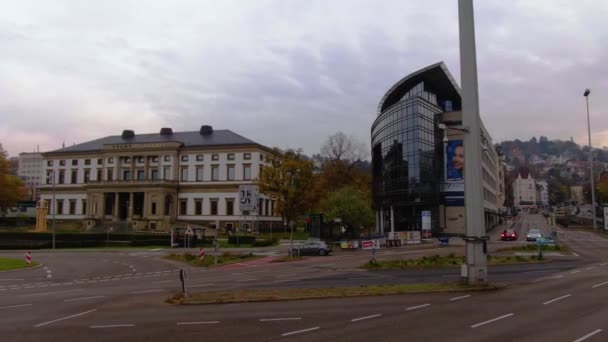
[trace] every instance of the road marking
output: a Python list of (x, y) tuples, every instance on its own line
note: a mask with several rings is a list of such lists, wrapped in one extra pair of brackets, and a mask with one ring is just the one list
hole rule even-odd
[(136, 291), (130, 293), (132, 294), (140, 294), (144, 293), (161, 292), (166, 290), (164, 289), (150, 289), (152, 290), (148, 290)]
[(564, 275), (557, 275), (549, 278), (553, 279), (556, 279), (564, 277)]
[(64, 302), (68, 302), (75, 301), (91, 299), (102, 298), (106, 297), (102, 295), (100, 296), (96, 296), (84, 297), (68, 299), (65, 299)]
[(608, 280), (607, 282), (600, 283), (592, 286), (592, 288), (595, 288), (608, 284)]
[(50, 324), (56, 322), (65, 320), (76, 317), (80, 316), (96, 311), (96, 309), (94, 309), (80, 313), (68, 316), (54, 320), (38, 324), (33, 327), (39, 327)]
[(175, 280), (164, 280), (160, 281), (155, 281), (151, 283), (163, 283), (168, 282), (172, 282)]
[(585, 268), (585, 270), (591, 270), (595, 268), (595, 266), (593, 266)]
[(298, 274), (287, 274), (285, 275), (281, 275), (275, 277), (277, 278), (281, 278), (286, 277), (295, 276)]
[(493, 322), (506, 318), (510, 317), (514, 315), (514, 313), (510, 313), (505, 315), (504, 315), (490, 320), (479, 323), (472, 325), (471, 324), (471, 328), (476, 328)]
[(42, 295), (55, 294), (66, 293), (78, 291), (85, 291), (82, 289), (75, 289), (71, 290), (61, 291), (47, 292), (30, 294), (18, 295), (21, 297), (25, 297)]
[(574, 274), (582, 272), (579, 270), (574, 270), (576, 271), (571, 271), (570, 274)]
[(24, 279), (0, 279), (0, 281), (24, 281)]
[(310, 328), (296, 331), (294, 331), (282, 334), (282, 336), (288, 336), (303, 333), (318, 330), (321, 328), (317, 326), (317, 327)]
[(358, 318), (352, 319), (351, 318), (351, 322), (355, 322), (365, 320), (374, 318), (382, 316), (382, 314), (373, 314), (375, 315), (366, 316)]
[(116, 328), (129, 327), (133, 327), (136, 325), (132, 324), (117, 324), (115, 325), (99, 325), (91, 326), (89, 327), (93, 329), (102, 328)]
[(190, 288), (198, 287), (211, 286), (215, 285), (212, 283), (208, 283), (206, 284), (201, 284), (191, 285), (187, 286)]
[(471, 295), (463, 295), (465, 296), (455, 297), (450, 299), (450, 301), (454, 301), (463, 299), (471, 297)]
[(179, 322), (175, 324), (180, 325), (190, 325), (207, 324), (217, 324), (220, 322), (218, 321), (199, 321), (197, 322)]
[(246, 279), (238, 280), (238, 282), (246, 282), (259, 280), (256, 278), (250, 278)]
[(259, 319), (260, 322), (264, 322), (279, 321), (285, 321), (296, 320), (300, 320), (303, 318), (299, 317), (289, 317), (285, 318), (273, 318), (263, 319)]
[(572, 252), (573, 256), (577, 257), (581, 256), (575, 252)]
[(608, 265), (608, 263), (603, 263), (599, 264), (599, 266), (604, 266)]
[(601, 330), (603, 329), (598, 329), (580, 338), (573, 341), (574, 342), (581, 342), (603, 331)]
[(409, 311), (425, 307), (432, 305), (430, 304), (426, 303), (428, 304), (424, 304), (416, 306), (406, 308), (406, 311)]
[(0, 307), (0, 309), (16, 308), (19, 307), (31, 306), (34, 304), (20, 304), (16, 305), (13, 305)]
[(571, 294), (568, 294), (566, 295), (552, 299), (543, 303), (543, 305), (547, 305), (560, 300), (567, 298), (571, 296)]

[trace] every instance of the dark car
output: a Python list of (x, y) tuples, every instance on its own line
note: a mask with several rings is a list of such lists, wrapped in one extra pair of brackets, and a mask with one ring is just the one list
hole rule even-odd
[(517, 233), (515, 230), (511, 229), (507, 229), (501, 233), (501, 240), (505, 241), (512, 240), (517, 240), (518, 238)]
[[(330, 254), (332, 251), (330, 247), (324, 242), (320, 241), (309, 241), (293, 247), (293, 255), (320, 255), (322, 256)], [(290, 248), (287, 253), (291, 255), (292, 249)]]

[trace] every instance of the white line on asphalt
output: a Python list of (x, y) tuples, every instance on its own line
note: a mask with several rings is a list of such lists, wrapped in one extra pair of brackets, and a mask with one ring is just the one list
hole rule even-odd
[(556, 279), (564, 277), (564, 275), (557, 275), (549, 278), (553, 279)]
[(599, 266), (604, 266), (608, 265), (608, 263), (603, 263), (599, 264)]
[(16, 308), (19, 307), (31, 306), (34, 304), (20, 304), (16, 305), (13, 305), (0, 307), (0, 309)]
[(581, 342), (603, 331), (601, 330), (603, 329), (598, 329), (580, 338), (573, 341), (574, 342)]
[(150, 289), (152, 290), (148, 290), (136, 291), (130, 293), (132, 294), (140, 294), (144, 293), (161, 292), (166, 290), (164, 289)]
[(418, 305), (418, 306), (409, 307), (404, 310), (409, 311), (425, 307), (432, 305), (430, 304), (427, 303), (427, 304)]
[(490, 320), (479, 323), (472, 325), (471, 324), (471, 328), (476, 328), (493, 322), (506, 318), (510, 317), (514, 315), (514, 313), (510, 313), (505, 315), (504, 315)]
[(43, 284), (45, 285), (37, 285), (37, 287), (46, 287), (50, 286), (47, 284)]
[(294, 276), (298, 274), (285, 274), (287, 275), (282, 275), (276, 276), (276, 278), (280, 278)]
[(595, 288), (608, 284), (608, 280), (607, 282), (600, 283), (592, 286), (592, 288)]
[(85, 291), (82, 289), (75, 289), (71, 290), (61, 291), (47, 292), (30, 294), (18, 295), (21, 297), (37, 296), (40, 295), (55, 294), (66, 293), (78, 291)]
[(24, 281), (24, 279), (0, 279), (0, 281)]
[(543, 303), (543, 305), (547, 305), (560, 300), (567, 298), (571, 296), (571, 294), (568, 294), (566, 295), (552, 299)]
[(573, 256), (577, 257), (581, 256), (575, 252), (572, 252)]
[(282, 334), (282, 336), (288, 336), (303, 333), (311, 331), (314, 331), (319, 329), (321, 328), (317, 326), (317, 327), (310, 328), (296, 331), (294, 331)]
[(91, 299), (104, 298), (105, 296), (100, 295), (102, 296), (96, 296), (84, 297), (68, 299), (65, 299), (64, 302), (69, 302), (73, 301), (86, 300)]
[(595, 268), (595, 266), (590, 266), (592, 267), (588, 267), (584, 270), (591, 270)]
[(296, 320), (300, 320), (303, 318), (299, 317), (288, 317), (284, 318), (273, 318), (263, 319), (259, 319), (260, 322), (264, 322), (281, 321), (287, 321)]
[(62, 285), (71, 285), (74, 283), (70, 282), (65, 282), (67, 283), (62, 283)]
[(96, 311), (96, 309), (94, 309), (80, 313), (68, 316), (54, 320), (38, 324), (33, 327), (38, 327), (50, 324), (56, 322), (72, 318), (80, 316)]
[(450, 301), (454, 301), (464, 299), (472, 296), (470, 295), (463, 295), (465, 296), (455, 297), (450, 299)]
[(180, 325), (190, 325), (207, 324), (216, 324), (220, 322), (218, 321), (199, 321), (197, 322), (179, 322), (175, 324)]
[(155, 281), (151, 283), (163, 283), (168, 282), (172, 282), (175, 280), (164, 280), (160, 281)]
[(201, 284), (189, 285), (188, 287), (192, 288), (195, 287), (213, 286), (215, 284), (211, 283), (206, 283), (208, 284)]
[(246, 282), (259, 280), (256, 278), (250, 278), (246, 279), (238, 280), (238, 282)]
[(116, 328), (129, 327), (133, 327), (136, 325), (132, 324), (117, 324), (115, 325), (99, 325), (91, 326), (89, 327), (95, 329), (102, 328)]
[(582, 272), (579, 270), (573, 270), (575, 271), (571, 271), (570, 274), (574, 274)]
[(353, 319), (351, 319), (351, 322), (355, 322), (365, 320), (374, 318), (382, 316), (382, 314), (373, 314), (375, 315), (364, 316), (366, 317), (361, 317)]

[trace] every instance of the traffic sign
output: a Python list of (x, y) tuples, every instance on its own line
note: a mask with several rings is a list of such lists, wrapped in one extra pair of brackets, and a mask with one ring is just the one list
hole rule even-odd
[(241, 212), (246, 211), (253, 211), (253, 212), (257, 211), (259, 196), (259, 190), (258, 186), (254, 185), (240, 185), (239, 188), (239, 208)]
[(192, 228), (190, 228), (192, 227), (188, 225), (185, 233), (186, 235), (193, 236), (194, 234), (194, 232)]

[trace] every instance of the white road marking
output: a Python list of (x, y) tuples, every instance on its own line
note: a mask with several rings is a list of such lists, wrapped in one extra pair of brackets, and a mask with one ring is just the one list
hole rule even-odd
[(259, 280), (256, 278), (250, 278), (246, 279), (238, 280), (238, 282), (246, 282)]
[(198, 287), (211, 286), (215, 285), (212, 283), (208, 283), (206, 284), (200, 284), (190, 285), (187, 287), (191, 288)]
[(19, 304), (17, 305), (4, 306), (0, 307), (0, 309), (16, 308), (19, 307), (31, 306), (34, 304)]
[[(55, 294), (66, 293), (80, 291), (85, 291), (82, 289), (72, 289), (74, 290), (58, 291), (50, 292), (36, 293), (32, 294), (28, 294), (18, 295), (21, 297), (25, 297), (42, 295)], [(58, 283), (57, 285), (59, 285)]]
[(155, 281), (151, 283), (163, 283), (168, 282), (172, 282), (175, 280), (164, 280), (160, 281)]
[(579, 257), (580, 255), (575, 252), (572, 252), (573, 256)]
[(220, 322), (218, 321), (199, 321), (197, 322), (179, 322), (175, 324), (180, 325), (190, 325), (207, 324), (216, 324)]
[(71, 285), (74, 283), (70, 282), (65, 282), (67, 283), (62, 283), (62, 285)]
[(161, 292), (166, 290), (164, 289), (150, 289), (152, 290), (148, 290), (136, 291), (130, 293), (132, 294), (140, 294), (144, 293)]
[(0, 281), (24, 281), (24, 279), (0, 279)]
[(299, 317), (288, 317), (284, 318), (273, 318), (263, 319), (259, 319), (260, 322), (264, 322), (279, 321), (287, 321), (296, 320), (300, 320), (303, 318)]
[(285, 274), (287, 275), (282, 275), (276, 276), (276, 278), (280, 278), (287, 277), (295, 276), (298, 274)]
[(603, 263), (599, 264), (599, 266), (604, 266), (608, 265), (608, 263)]
[(514, 313), (510, 313), (505, 315), (504, 315), (490, 320), (479, 323), (472, 325), (471, 324), (471, 328), (476, 328), (493, 322), (506, 318), (510, 317), (514, 315)]
[(101, 295), (99, 296), (81, 297), (79, 298), (65, 299), (64, 302), (69, 302), (74, 301), (85, 300), (92, 299), (103, 298), (106, 296)]
[(317, 327), (310, 328), (296, 331), (294, 331), (282, 334), (282, 336), (288, 336), (303, 333), (313, 331), (320, 329), (321, 328), (317, 326)]
[(552, 299), (543, 303), (543, 305), (547, 305), (560, 300), (567, 298), (571, 296), (571, 294), (568, 294), (566, 295)]
[(576, 271), (571, 271), (570, 274), (574, 274), (582, 272), (579, 270), (574, 270)]
[(80, 313), (68, 316), (54, 320), (38, 324), (33, 327), (39, 327), (50, 324), (56, 322), (65, 320), (76, 317), (80, 316), (96, 311), (96, 309), (94, 309)]
[(374, 318), (382, 316), (382, 314), (373, 314), (375, 315), (371, 315), (357, 318), (353, 319), (351, 319), (351, 322), (356, 322), (360, 321)]
[(471, 295), (463, 295), (465, 296), (455, 297), (450, 299), (450, 301), (454, 301), (463, 299), (471, 297)]
[(608, 284), (608, 281), (605, 282), (601, 283), (591, 286), (593, 287), (591, 288), (595, 288)]
[(595, 268), (595, 266), (593, 266), (585, 268), (585, 270), (591, 270)]
[(553, 279), (556, 279), (564, 277), (564, 275), (557, 275), (549, 278)]
[(598, 329), (580, 338), (573, 341), (574, 342), (581, 342), (603, 331), (601, 330), (603, 329)]
[(104, 328), (116, 328), (129, 327), (133, 327), (136, 325), (132, 324), (117, 324), (115, 325), (99, 325), (91, 326), (89, 327), (93, 329)]
[(425, 307), (432, 305), (430, 304), (427, 303), (427, 304), (418, 305), (418, 306), (409, 307), (404, 310), (409, 311)]

